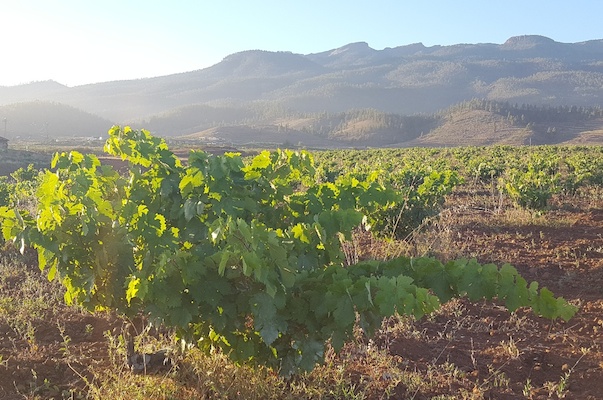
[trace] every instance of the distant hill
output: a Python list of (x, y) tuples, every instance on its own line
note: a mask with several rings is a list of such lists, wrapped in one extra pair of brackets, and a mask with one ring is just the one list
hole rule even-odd
[(522, 145), (528, 142), (532, 132), (524, 127), (515, 126), (504, 117), (496, 113), (483, 110), (469, 110), (459, 110), (444, 117), (438, 127), (428, 133), (412, 141), (412, 145), (423, 146), (449, 146), (472, 145), (492, 145), (499, 144)]
[(37, 138), (53, 138), (69, 136), (86, 137), (99, 137), (105, 135), (112, 124), (109, 120), (100, 117), (63, 104), (39, 101), (32, 101), (1, 106), (0, 107), (0, 135), (4, 135), (4, 129), (11, 134), (7, 137), (24, 139)]
[(507, 102), (500, 102), (484, 100), (474, 100), (457, 104), (437, 114), (439, 118), (437, 126), (426, 134), (401, 145), (408, 146), (442, 146), (483, 145), (572, 144), (594, 144), (603, 145), (603, 108), (595, 107), (557, 106), (557, 107), (511, 104)]
[[(69, 106), (58, 113), (65, 117), (50, 123), (48, 114), (43, 118), (33, 118), (35, 126), (15, 126), (16, 119), (0, 108), (0, 120), (8, 118), (7, 135), (80, 135), (83, 124), (88, 123), (90, 132), (106, 131), (113, 123), (147, 128), (159, 136), (170, 137), (194, 136), (236, 143), (250, 143), (255, 141), (286, 142), (349, 146), (372, 145), (447, 145), (467, 143), (520, 143), (526, 141), (579, 141), (578, 136), (587, 129), (591, 134), (582, 137), (582, 142), (598, 141), (596, 120), (560, 121), (555, 135), (550, 134), (553, 125), (547, 122), (528, 124), (526, 115), (522, 121), (511, 121), (489, 110), (466, 110), (451, 119), (441, 111), (475, 99), (527, 107), (601, 107), (603, 103), (603, 39), (576, 43), (560, 43), (541, 35), (514, 36), (501, 44), (486, 43), (428, 47), (418, 43), (375, 51), (365, 42), (353, 43), (334, 49), (308, 55), (252, 50), (233, 54), (209, 68), (154, 78), (84, 85), (70, 88), (52, 81), (0, 88), (0, 107), (20, 103), (33, 116), (36, 103)], [(49, 132), (51, 126), (63, 127)]]

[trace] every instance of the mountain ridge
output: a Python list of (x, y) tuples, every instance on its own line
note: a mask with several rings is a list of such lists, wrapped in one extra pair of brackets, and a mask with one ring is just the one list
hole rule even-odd
[[(339, 113), (355, 110), (371, 109), (398, 115), (432, 114), (456, 104), (476, 98), (494, 101), (554, 107), (569, 105), (581, 107), (601, 106), (603, 102), (603, 38), (575, 43), (562, 43), (540, 35), (522, 35), (509, 38), (502, 44), (486, 43), (425, 46), (417, 43), (375, 50), (367, 42), (357, 42), (321, 52), (304, 55), (285, 51), (248, 50), (231, 54), (218, 63), (206, 68), (151, 78), (106, 82), (69, 87), (53, 81), (35, 82), (27, 85), (0, 87), (0, 106), (14, 103), (39, 101), (64, 104), (121, 125), (150, 126), (161, 121), (155, 133), (161, 136), (188, 135), (220, 126), (272, 126), (273, 122), (293, 113)], [(371, 123), (356, 123), (357, 129), (368, 130)], [(191, 116), (191, 109), (206, 115)], [(169, 132), (169, 126), (179, 127)], [(228, 110), (238, 117), (230, 117)]]

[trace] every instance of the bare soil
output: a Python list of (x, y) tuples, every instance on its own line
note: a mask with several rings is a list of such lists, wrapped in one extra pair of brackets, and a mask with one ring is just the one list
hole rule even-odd
[[(557, 391), (571, 399), (603, 399), (603, 209), (601, 205), (572, 198), (570, 204), (563, 201), (541, 216), (524, 220), (519, 217), (471, 206), (473, 199), (469, 196), (456, 194), (449, 203), (450, 210), (456, 208), (449, 216), (446, 228), (446, 242), (439, 247), (447, 252), (454, 250), (453, 256), (477, 258), (479, 262), (510, 263), (529, 281), (534, 280), (580, 307), (576, 316), (568, 322), (544, 320), (523, 309), (511, 315), (501, 306), (487, 302), (473, 304), (465, 300), (453, 302), (435, 316), (414, 323), (415, 332), (421, 332), (420, 339), (405, 334), (389, 339), (391, 352), (406, 361), (408, 369), (428, 372), (430, 365), (451, 363), (466, 373), (464, 389), (472, 391), (486, 398), (501, 399), (530, 398), (540, 399), (557, 398)], [(443, 386), (430, 393), (408, 393), (403, 386), (399, 387), (399, 396), (421, 399), (444, 393), (454, 395), (461, 387), (446, 387), (446, 379), (441, 378)], [(508, 383), (493, 384), (508, 379)]]

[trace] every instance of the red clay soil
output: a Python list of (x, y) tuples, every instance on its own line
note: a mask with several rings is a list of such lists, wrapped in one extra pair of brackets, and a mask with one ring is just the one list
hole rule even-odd
[[(17, 333), (4, 323), (0, 322), (0, 351), (4, 363), (0, 368), (0, 399), (5, 400), (32, 398), (36, 395), (40, 398), (68, 398), (71, 393), (75, 394), (87, 392), (83, 378), (91, 379), (87, 371), (92, 364), (107, 364), (108, 343), (103, 333), (107, 331), (116, 333), (123, 323), (117, 319), (107, 314), (94, 315), (66, 309), (60, 317), (36, 318), (32, 324), (35, 328), (34, 339)], [(59, 324), (64, 330), (61, 334)]]
[[(429, 365), (450, 362), (467, 374), (465, 388), (475, 392), (485, 389), (481, 394), (484, 398), (501, 399), (531, 398), (538, 399), (557, 398), (555, 384), (563, 383), (567, 375), (565, 397), (572, 399), (603, 399), (603, 209), (583, 204), (578, 207), (566, 205), (548, 212), (534, 223), (519, 226), (513, 223), (496, 223), (497, 216), (490, 212), (470, 210), (455, 217), (460, 223), (454, 227), (448, 246), (459, 249), (460, 254), (477, 258), (479, 262), (512, 263), (528, 281), (534, 280), (580, 307), (576, 316), (567, 323), (539, 318), (524, 309), (511, 315), (502, 307), (487, 302), (475, 304), (462, 300), (444, 308), (442, 313), (415, 324), (415, 330), (422, 333), (420, 339), (413, 337), (390, 338), (390, 352), (405, 359), (407, 369), (427, 372)], [(400, 384), (397, 396), (423, 399), (442, 394), (455, 394), (461, 387), (440, 387), (429, 393), (410, 393)], [(508, 378), (509, 385), (492, 385), (498, 377)]]

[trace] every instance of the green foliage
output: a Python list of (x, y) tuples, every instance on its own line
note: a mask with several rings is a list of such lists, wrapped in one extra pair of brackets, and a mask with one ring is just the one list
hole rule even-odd
[(7, 177), (6, 176), (2, 176), (1, 178), (0, 176), (0, 206), (7, 206), (11, 205), (11, 194), (13, 191), (13, 187), (14, 185), (9, 182)]
[(504, 166), (500, 160), (497, 162), (493, 162), (490, 160), (484, 160), (481, 158), (473, 158), (469, 161), (468, 165), (472, 178), (475, 180), (487, 183), (491, 182), (500, 176), (504, 170)]
[(589, 185), (603, 185), (603, 155), (599, 148), (599, 151), (592, 151), (587, 153), (583, 152), (576, 152), (569, 155), (563, 160), (568, 170), (568, 174), (563, 180), (563, 189), (567, 192), (573, 194), (581, 187)]
[(39, 171), (35, 168), (33, 164), (29, 164), (27, 168), (21, 167), (10, 174), (10, 178), (6, 176), (0, 177), (0, 206), (26, 208), (35, 202), (34, 196), (32, 196), (38, 184), (38, 179)]
[(530, 168), (528, 171), (521, 171), (517, 169), (512, 169), (508, 171), (504, 177), (500, 178), (499, 182), (502, 190), (511, 197), (516, 204), (522, 207), (538, 210), (545, 210), (550, 199), (558, 190), (559, 184), (559, 175), (551, 175), (545, 171)]
[[(405, 238), (428, 219), (437, 215), (441, 209), (447, 195), (463, 180), (458, 173), (442, 163), (427, 164), (423, 161), (429, 154), (407, 152), (401, 156), (397, 150), (376, 150), (372, 152), (366, 151), (352, 151), (324, 152), (318, 155), (322, 161), (318, 169), (322, 179), (333, 182), (341, 177), (351, 176), (362, 180), (366, 179), (375, 180), (384, 185), (395, 189), (401, 196), (397, 199), (387, 199), (393, 202), (382, 209), (362, 210), (368, 217), (369, 222), (383, 236), (401, 239)], [(429, 149), (421, 149), (430, 153)]]
[(11, 173), (11, 177), (14, 179), (15, 183), (12, 187), (11, 199), (14, 204), (21, 208), (35, 208), (36, 199), (34, 193), (35, 193), (40, 182), (40, 172), (33, 164), (29, 164), (27, 168), (22, 167)]
[[(347, 174), (331, 182), (318, 183), (312, 158), (308, 153), (287, 151), (262, 152), (246, 165), (237, 153), (215, 156), (192, 151), (186, 167), (169, 151), (164, 141), (144, 131), (113, 127), (105, 151), (130, 162), (126, 177), (99, 162), (96, 156), (73, 152), (54, 155), (51, 171), (45, 171), (36, 194), (39, 206), (35, 214), (0, 206), (3, 237), (38, 249), (40, 266), (47, 271), (49, 279), (60, 279), (66, 288), (65, 299), (92, 309), (114, 308), (125, 314), (147, 313), (153, 318), (178, 329), (180, 335), (208, 352), (218, 347), (236, 361), (262, 363), (278, 368), (284, 374), (311, 369), (323, 359), (327, 341), (338, 351), (352, 337), (356, 322), (369, 334), (379, 327), (383, 318), (396, 312), (422, 317), (452, 297), (467, 295), (471, 300), (499, 298), (511, 311), (527, 305), (543, 317), (569, 319), (577, 309), (534, 283), (529, 284), (510, 266), (481, 265), (474, 261), (460, 260), (444, 264), (432, 258), (368, 261), (345, 267), (341, 244), (369, 214), (382, 212), (405, 201), (403, 196), (372, 174), (363, 179)], [(430, 172), (416, 187), (417, 194), (446, 192), (454, 175)]]
[(17, 183), (21, 183), (25, 182), (34, 181), (38, 175), (39, 171), (35, 169), (33, 164), (29, 164), (27, 168), (22, 167), (16, 170), (12, 173), (10, 175)]
[(404, 195), (403, 200), (392, 207), (379, 213), (374, 214), (375, 225), (378, 230), (399, 239), (405, 238), (429, 218), (438, 214), (445, 200), (445, 196), (451, 193), (454, 187), (462, 181), (456, 172), (449, 169), (435, 170), (430, 168), (422, 169), (414, 169), (409, 167), (391, 175), (392, 185)]

